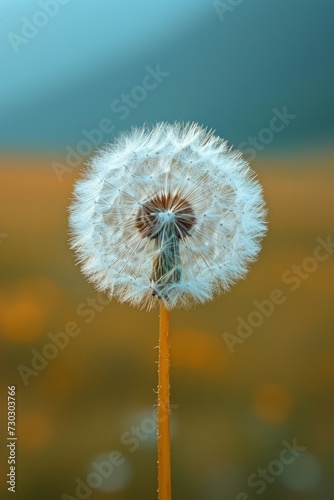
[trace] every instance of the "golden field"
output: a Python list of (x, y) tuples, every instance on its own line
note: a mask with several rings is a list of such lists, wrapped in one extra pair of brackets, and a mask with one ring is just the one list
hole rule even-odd
[[(258, 498), (257, 487), (248, 483), (250, 477), (279, 457), (285, 442), (296, 442), (306, 449), (278, 474), (269, 474), (260, 497), (269, 500), (326, 500), (334, 497), (334, 485), (332, 481), (334, 394), (334, 249), (327, 243), (334, 240), (334, 181), (333, 156), (329, 155), (320, 159), (283, 157), (257, 161), (253, 165), (263, 186), (269, 213), (269, 231), (258, 262), (253, 265), (246, 280), (239, 283), (227, 294), (204, 306), (198, 306), (188, 311), (178, 310), (172, 313), (171, 358), (172, 446), (173, 498), (187, 500), (243, 500)], [(158, 311), (147, 313), (113, 301), (108, 304), (81, 275), (67, 242), (67, 209), (78, 170), (65, 174), (61, 183), (51, 167), (52, 158), (22, 160), (2, 157), (0, 193), (0, 238), (1, 272), (0, 295), (1, 373), (2, 400), (6, 399), (6, 386), (15, 384), (17, 393), (18, 499), (55, 500), (66, 494), (76, 498), (77, 477), (85, 483), (93, 467), (116, 449), (125, 459), (99, 487), (86, 486), (86, 493), (91, 500), (152, 500), (156, 498), (156, 447), (153, 410), (155, 401)], [(0, 457), (1, 471), (7, 471), (7, 451), (3, 445)], [(239, 336), (238, 325), (247, 323), (245, 336)], [(6, 491), (6, 477), (1, 475), (0, 489)], [(3, 406), (1, 432), (6, 434)], [(54, 338), (63, 339), (63, 345), (57, 347)]]

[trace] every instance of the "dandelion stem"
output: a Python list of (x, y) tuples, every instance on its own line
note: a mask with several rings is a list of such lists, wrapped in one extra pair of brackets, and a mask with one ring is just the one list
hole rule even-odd
[(169, 351), (170, 347), (169, 336), (169, 312), (164, 305), (162, 300), (160, 303), (159, 340), (159, 361), (158, 384), (158, 500), (171, 500), (171, 483), (170, 460), (170, 404), (169, 400), (170, 392), (169, 372), (170, 364)]
[(166, 285), (178, 283), (181, 278), (181, 264), (179, 248), (179, 240), (174, 230), (165, 231), (161, 231), (162, 235), (158, 234), (156, 241), (156, 247), (159, 249), (159, 253), (155, 259), (153, 265), (152, 279), (156, 290), (159, 296), (168, 299), (168, 294), (164, 293)]

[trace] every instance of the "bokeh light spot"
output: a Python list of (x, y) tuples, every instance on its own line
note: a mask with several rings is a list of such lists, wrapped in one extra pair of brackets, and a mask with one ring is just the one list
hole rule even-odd
[(28, 342), (36, 338), (42, 334), (44, 325), (44, 312), (40, 304), (32, 299), (24, 297), (19, 297), (15, 299), (8, 299), (1, 297), (0, 300), (0, 326), (3, 334), (12, 340), (19, 342)]
[(292, 397), (287, 388), (280, 384), (276, 383), (267, 383), (269, 384), (264, 384), (258, 387), (252, 399), (252, 408), (256, 415), (265, 422), (278, 423), (285, 421), (291, 410), (292, 406)]
[(297, 491), (306, 491), (314, 489), (319, 483), (321, 476), (321, 467), (319, 461), (311, 453), (304, 451), (292, 464), (286, 467), (283, 473), (282, 478), (283, 483), (290, 489)]
[(22, 413), (20, 416), (18, 423), (18, 439), (23, 450), (34, 451), (46, 448), (52, 439), (54, 434), (54, 427), (49, 417), (43, 413), (35, 411), (36, 412)]
[(51, 392), (55, 398), (59, 401), (65, 400), (69, 398), (73, 393), (75, 389), (74, 386), (74, 378), (70, 372), (66, 372), (64, 367), (61, 372), (58, 370), (53, 370), (51, 369), (46, 372), (43, 380), (40, 386), (41, 395), (46, 392)]
[(47, 314), (57, 309), (60, 301), (61, 295), (61, 291), (53, 280), (47, 276), (34, 276), (20, 282), (17, 287), (17, 293), (25, 297), (29, 297), (40, 305)]
[(91, 487), (104, 492), (118, 492), (126, 488), (130, 483), (132, 476), (132, 470), (130, 465), (123, 455), (120, 452), (112, 451), (108, 453), (104, 453), (93, 458), (90, 463), (88, 470), (87, 481)]
[(204, 331), (185, 329), (175, 333), (171, 347), (172, 353), (173, 365), (195, 371), (200, 371), (212, 376), (217, 376), (224, 372), (226, 368), (226, 354), (223, 344), (220, 339), (211, 334)]
[(58, 287), (51, 279), (46, 276), (34, 276), (21, 281), (4, 293), (0, 295), (0, 327), (3, 334), (7, 337), (17, 342), (29, 342), (40, 336), (45, 331), (45, 322), (47, 315), (57, 308), (60, 299), (61, 293)]

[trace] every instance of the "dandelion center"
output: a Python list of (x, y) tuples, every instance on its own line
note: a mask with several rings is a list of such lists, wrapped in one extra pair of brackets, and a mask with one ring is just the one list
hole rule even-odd
[(151, 239), (160, 239), (162, 232), (171, 234), (172, 232), (178, 240), (190, 235), (190, 231), (194, 224), (196, 219), (192, 208), (188, 201), (180, 196), (179, 193), (173, 194), (169, 193), (167, 194), (163, 193), (141, 204), (138, 210), (136, 218), (136, 226), (139, 230), (142, 236)]

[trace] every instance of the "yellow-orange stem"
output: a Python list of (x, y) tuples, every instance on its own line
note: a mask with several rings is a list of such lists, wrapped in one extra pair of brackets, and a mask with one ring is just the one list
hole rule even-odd
[(170, 459), (170, 404), (169, 397), (170, 391), (169, 370), (170, 364), (169, 351), (170, 347), (169, 334), (169, 312), (165, 307), (162, 301), (160, 301), (159, 343), (159, 360), (158, 383), (158, 500), (171, 500), (171, 482)]

